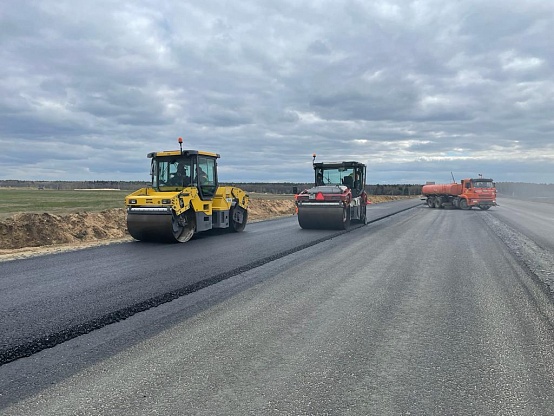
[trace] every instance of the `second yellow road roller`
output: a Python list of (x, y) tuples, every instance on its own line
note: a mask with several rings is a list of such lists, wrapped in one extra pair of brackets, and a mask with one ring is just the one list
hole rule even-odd
[(227, 228), (237, 232), (243, 231), (247, 223), (249, 198), (246, 192), (235, 186), (218, 186), (217, 159), (221, 156), (217, 153), (195, 150), (183, 150), (182, 146), (183, 140), (178, 138), (180, 150), (153, 152), (146, 156), (151, 159), (151, 186), (139, 189), (125, 198), (127, 213), (127, 228), (133, 238), (143, 241), (186, 242), (196, 233), (219, 228)]

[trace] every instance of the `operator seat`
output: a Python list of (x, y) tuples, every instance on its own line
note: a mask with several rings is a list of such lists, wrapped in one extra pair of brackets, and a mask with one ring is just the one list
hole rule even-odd
[(353, 184), (354, 180), (353, 180), (352, 176), (347, 176), (343, 178), (343, 185), (347, 186), (348, 188), (352, 190), (354, 188)]

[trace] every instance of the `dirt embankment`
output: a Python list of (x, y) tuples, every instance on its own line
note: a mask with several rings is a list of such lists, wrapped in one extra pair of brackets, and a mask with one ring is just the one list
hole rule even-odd
[[(37, 214), (25, 213), (17, 214), (5, 220), (0, 222), (0, 259), (23, 257), (34, 254), (80, 248), (92, 245), (123, 241), (131, 239), (126, 230), (126, 216), (124, 208), (96, 212), (83, 212), (61, 215), (47, 213)], [(294, 199), (251, 199), (249, 210), (249, 222), (253, 222), (282, 216), (295, 215)], [(398, 199), (398, 197), (370, 196), (371, 203), (377, 203)]]
[[(55, 248), (55, 252), (62, 246), (70, 246), (75, 248), (120, 240), (131, 239), (126, 230), (126, 216), (124, 208), (94, 212), (83, 212), (60, 215), (45, 213), (40, 214), (30, 213), (20, 213), (0, 222), (0, 256), (20, 253), (35, 252), (40, 248)], [(294, 214), (294, 200), (251, 200), (249, 211), (249, 221), (252, 222), (270, 218)]]

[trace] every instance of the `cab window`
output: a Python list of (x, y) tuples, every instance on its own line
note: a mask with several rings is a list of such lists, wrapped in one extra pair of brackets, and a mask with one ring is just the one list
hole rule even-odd
[(215, 193), (217, 184), (216, 171), (216, 160), (212, 158), (200, 156), (198, 158), (198, 174), (197, 183), (201, 190), (203, 196), (212, 197)]
[(177, 188), (182, 188), (190, 185), (191, 160), (188, 158), (184, 158), (158, 158), (152, 162), (152, 182), (153, 186), (160, 191), (173, 191)]

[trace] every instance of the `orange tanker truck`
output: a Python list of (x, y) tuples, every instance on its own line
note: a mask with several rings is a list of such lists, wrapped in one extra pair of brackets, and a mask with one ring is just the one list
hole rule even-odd
[(483, 210), (487, 210), (492, 206), (496, 206), (496, 189), (493, 180), (480, 177), (476, 179), (463, 179), (461, 183), (439, 184), (427, 184), (422, 187), (422, 194), (426, 199), (427, 205), (432, 208), (442, 208), (446, 206), (450, 206), (466, 210), (474, 207), (478, 207)]

